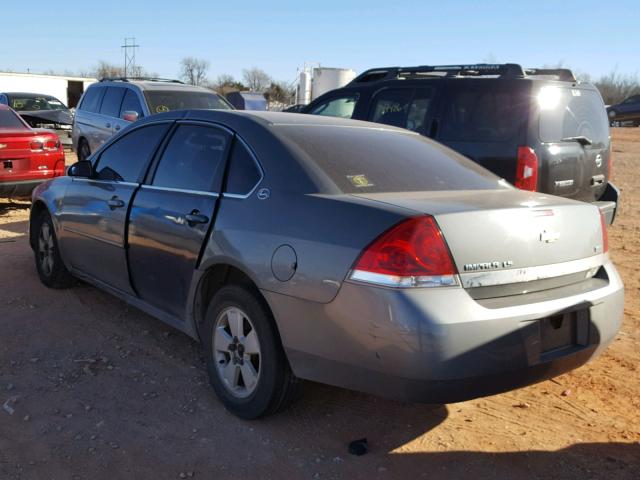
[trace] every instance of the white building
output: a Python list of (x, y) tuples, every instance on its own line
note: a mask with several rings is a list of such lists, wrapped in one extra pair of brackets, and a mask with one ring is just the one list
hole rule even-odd
[(87, 86), (97, 81), (95, 78), (90, 78), (48, 75), (24, 73), (0, 72), (0, 93), (7, 92), (17, 92), (34, 93), (50, 95), (55, 97), (71, 108), (76, 106)]

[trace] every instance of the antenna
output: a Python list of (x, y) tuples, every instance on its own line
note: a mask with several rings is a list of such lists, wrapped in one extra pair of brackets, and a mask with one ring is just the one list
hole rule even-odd
[(135, 76), (136, 68), (135, 53), (136, 55), (136, 49), (140, 46), (136, 44), (135, 37), (124, 37), (124, 44), (120, 47), (124, 49), (124, 78), (127, 78), (129, 72), (130, 73)]

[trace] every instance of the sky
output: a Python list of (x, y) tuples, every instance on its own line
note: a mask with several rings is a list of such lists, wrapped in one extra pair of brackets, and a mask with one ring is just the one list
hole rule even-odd
[(0, 71), (33, 72), (58, 71), (88, 72), (101, 60), (122, 65), (124, 37), (134, 37), (140, 46), (136, 53), (137, 64), (168, 79), (178, 77), (180, 60), (186, 56), (202, 58), (210, 63), (208, 76), (213, 79), (220, 74), (230, 74), (240, 79), (244, 68), (259, 67), (278, 80), (292, 82), (303, 64), (355, 69), (357, 73), (372, 67), (497, 62), (515, 62), (528, 67), (563, 64), (596, 78), (615, 70), (624, 75), (640, 74), (640, 0), (522, 1), (515, 0), (459, 1), (359, 0), (239, 1), (229, 0), (224, 2), (183, 0), (81, 2), (73, 0), (54, 2), (32, 0), (27, 2), (3, 1), (0, 31)]

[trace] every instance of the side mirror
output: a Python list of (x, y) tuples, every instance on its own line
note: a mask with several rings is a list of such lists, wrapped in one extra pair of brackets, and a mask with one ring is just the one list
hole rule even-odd
[(124, 121), (134, 122), (138, 120), (139, 116), (138, 112), (134, 111), (124, 111), (122, 114), (122, 119), (126, 120)]
[(68, 168), (67, 173), (68, 176), (73, 177), (90, 178), (93, 172), (92, 163), (87, 160), (79, 161), (73, 164)]

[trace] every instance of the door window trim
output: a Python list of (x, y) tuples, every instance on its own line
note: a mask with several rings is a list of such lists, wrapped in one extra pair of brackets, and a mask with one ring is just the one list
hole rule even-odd
[[(243, 145), (258, 168), (260, 173), (260, 177), (247, 194), (241, 194), (222, 192), (222, 198), (244, 199), (249, 198), (256, 190), (261, 183), (265, 176), (263, 168), (253, 150), (243, 138), (236, 134), (235, 134), (234, 138), (234, 142), (239, 141)], [(228, 174), (231, 164), (232, 158), (231, 151), (228, 157), (227, 165), (225, 173), (225, 179)]]

